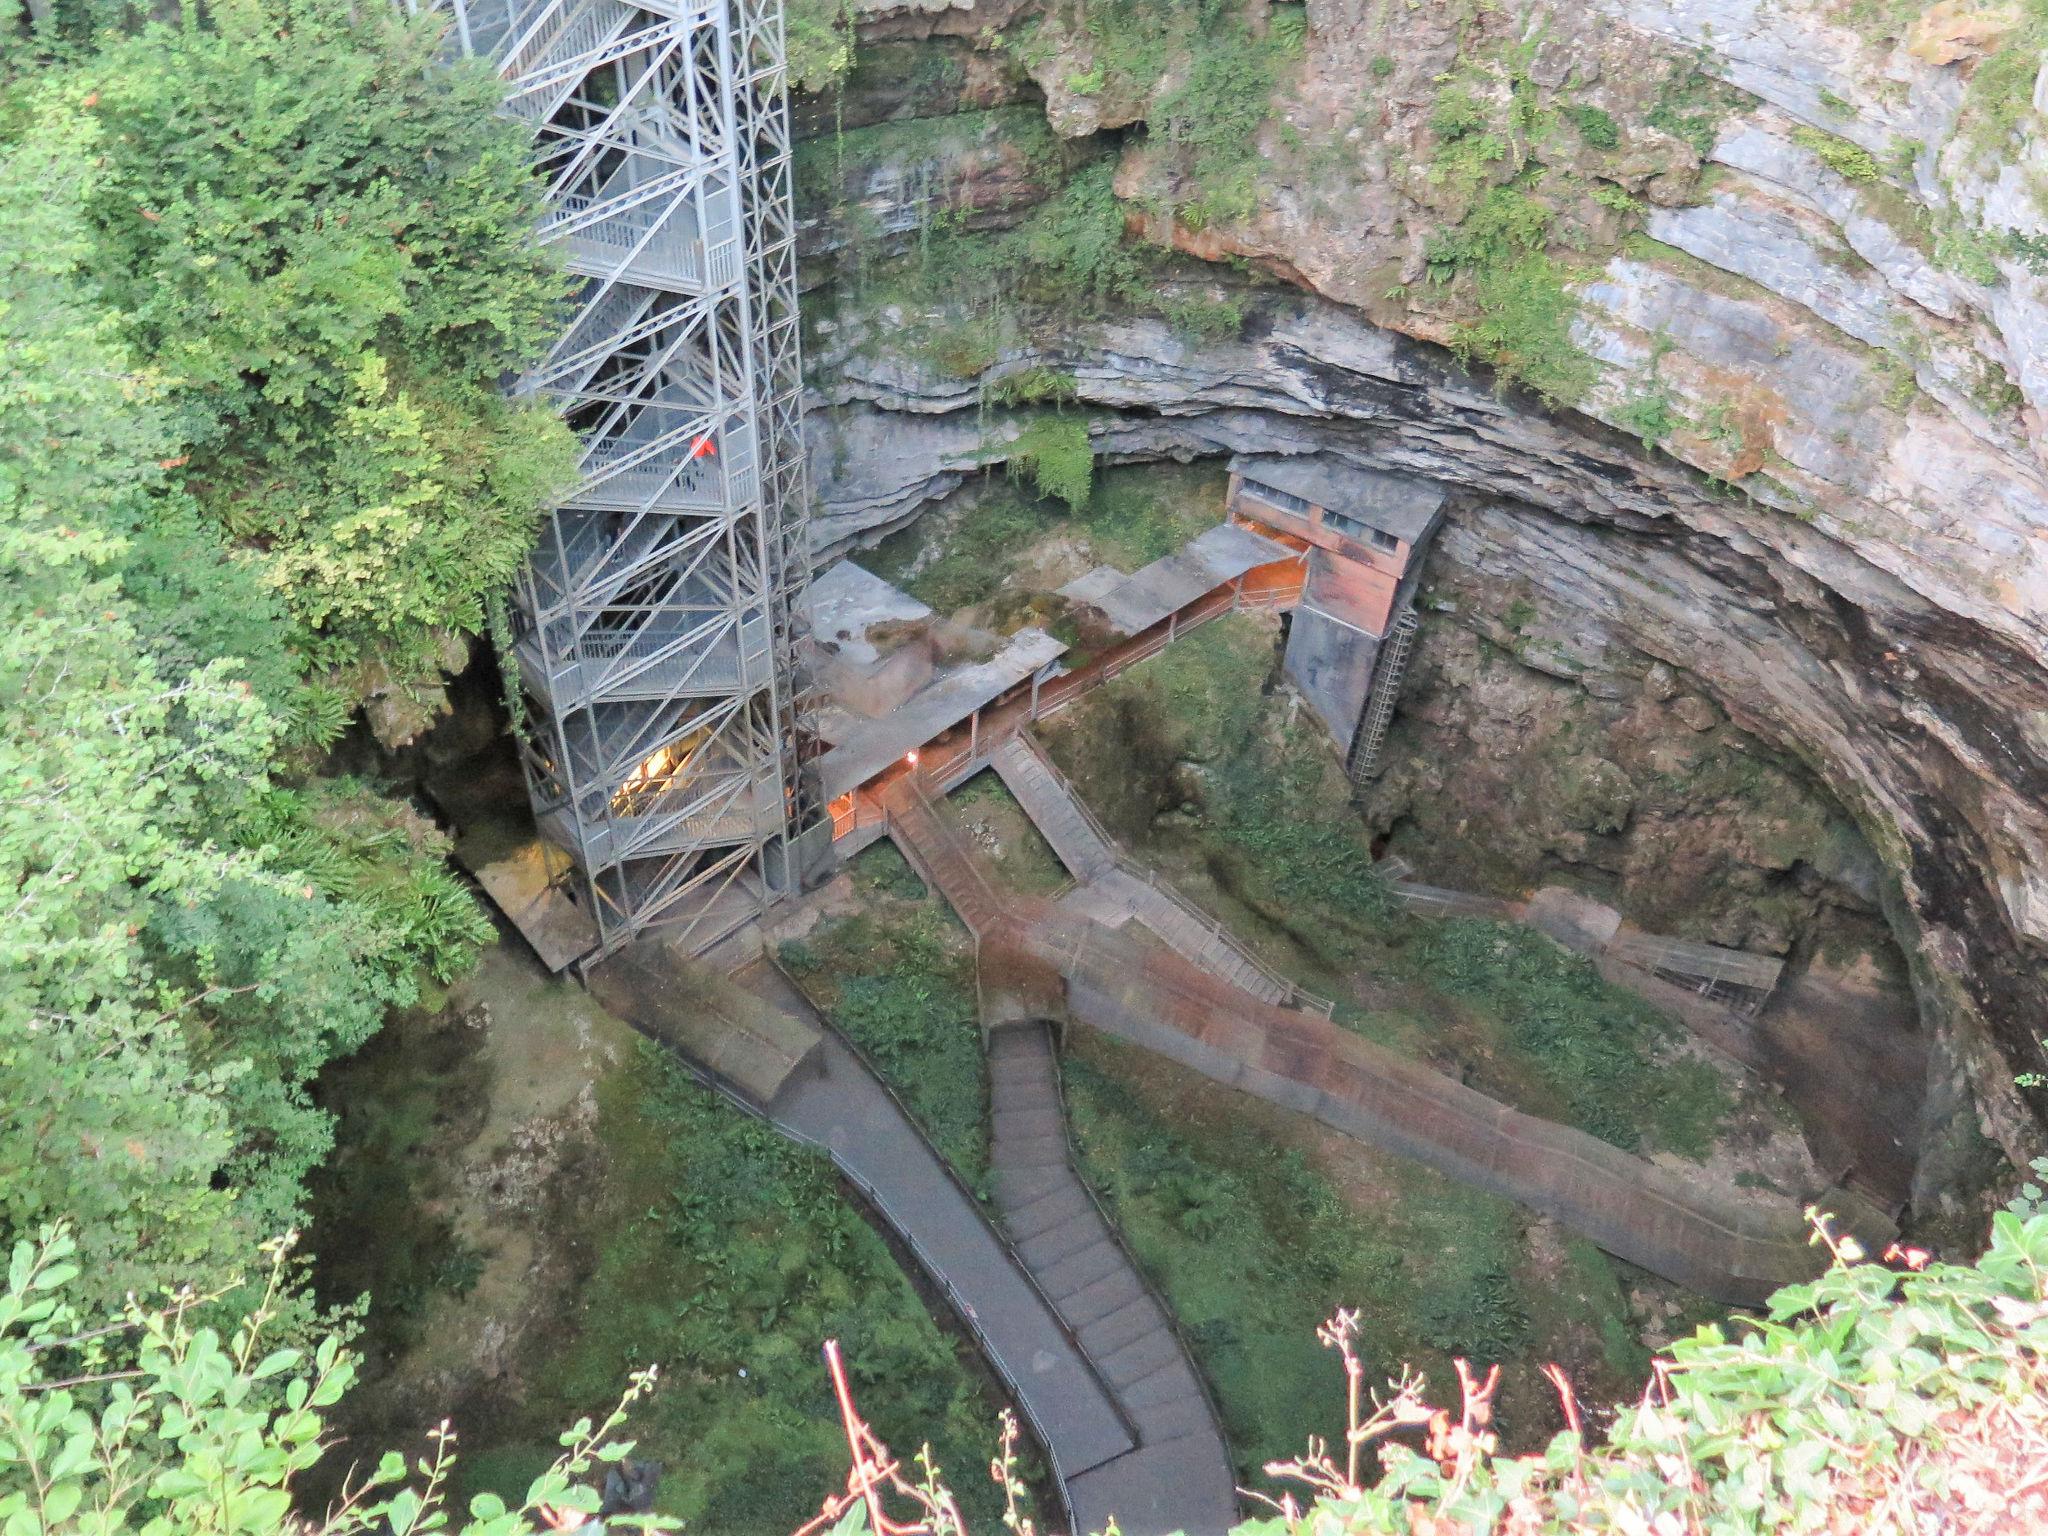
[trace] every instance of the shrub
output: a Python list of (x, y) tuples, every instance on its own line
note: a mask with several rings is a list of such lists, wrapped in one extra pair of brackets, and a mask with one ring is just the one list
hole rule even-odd
[(1052, 415), (1036, 417), (1007, 447), (1007, 466), (1012, 475), (1028, 473), (1039, 493), (1063, 501), (1071, 510), (1079, 511), (1089, 499), (1093, 473), (1093, 454), (1085, 419)]
[(1594, 148), (1609, 150), (1618, 147), (1620, 140), (1619, 129), (1613, 117), (1603, 109), (1596, 106), (1583, 104), (1568, 107), (1567, 112), (1585, 143)]
[(1807, 125), (1799, 125), (1791, 131), (1794, 141), (1814, 154), (1839, 175), (1852, 182), (1870, 182), (1880, 179), (1881, 169), (1875, 157), (1867, 150), (1846, 140)]

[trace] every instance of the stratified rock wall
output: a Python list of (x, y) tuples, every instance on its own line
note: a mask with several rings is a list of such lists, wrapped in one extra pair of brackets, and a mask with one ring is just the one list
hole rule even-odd
[[(1134, 227), (1200, 258), (1240, 257), (1288, 282), (1292, 293), (1213, 269), (1250, 307), (1239, 339), (1196, 343), (1149, 317), (1039, 322), (989, 363), (954, 378), (898, 344), (905, 313), (839, 282), (813, 294), (814, 441), (821, 551), (899, 523), (1002, 454), (1022, 419), (990, 405), (992, 384), (1049, 369), (1068, 381), (1099, 453), (1114, 459), (1317, 450), (1442, 481), (1462, 498), (1431, 559), (1457, 574), (1461, 609), (1482, 632), (1501, 616), (1470, 612), (1489, 582), (1544, 611), (1559, 675), (1600, 674), (1608, 647), (1665, 666), (1744, 732), (1805, 764), (1847, 808), (1886, 864), (1884, 902), (1914, 960), (1924, 1013), (1973, 1075), (1981, 1112), (2012, 1154), (2034, 1135), (2011, 1076), (2039, 1066), (2048, 998), (2048, 591), (2048, 283), (2029, 256), (2041, 217), (2043, 87), (2012, 109), (2022, 135), (1988, 156), (1967, 78), (1986, 45), (1927, 26), (1894, 47), (1839, 24), (1811, 0), (1630, 0), (1478, 10), (1309, 0), (1304, 45), (1261, 133), (1257, 205), (1245, 219), (1190, 230), (1172, 218), (1171, 159), (1138, 128), (1111, 145)], [(1430, 239), (1468, 216), (1485, 183), (1454, 188), (1431, 169), (1431, 107), (1451, 72), (1551, 116), (1493, 172), (1545, 202), (1578, 305), (1570, 337), (1595, 366), (1571, 409), (1473, 380), (1436, 344), (1465, 338), (1461, 289), (1431, 282)], [(1043, 98), (1048, 123), (1069, 138), (1141, 122), (1145, 104), (1092, 99), (1088, 40), (1068, 10), (955, 4), (871, 9), (878, 34), (976, 56), (969, 108)], [(873, 227), (909, 241), (924, 214), (891, 205), (892, 187), (926, 207), (954, 187), (990, 229), (1048, 195), (1025, 167), (979, 140), (854, 189)], [(1591, 107), (1620, 127), (1605, 152), (1567, 125)], [(818, 277), (847, 239), (822, 218), (812, 228)], [(1001, 34), (1029, 25), (1038, 43), (1004, 74)], [(868, 85), (860, 111), (877, 122), (894, 109)]]

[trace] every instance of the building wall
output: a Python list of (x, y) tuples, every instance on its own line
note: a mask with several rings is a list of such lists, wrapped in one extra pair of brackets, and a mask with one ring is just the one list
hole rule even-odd
[(1348, 751), (1370, 692), (1380, 646), (1380, 637), (1345, 619), (1345, 583), (1354, 578), (1338, 569), (1351, 563), (1319, 549), (1310, 555), (1310, 573), (1302, 604), (1292, 612), (1284, 663), (1285, 674), (1301, 691), (1334, 740), (1341, 755)]

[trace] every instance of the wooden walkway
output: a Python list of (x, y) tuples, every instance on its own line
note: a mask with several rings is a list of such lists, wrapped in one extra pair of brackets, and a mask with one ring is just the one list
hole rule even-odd
[(946, 895), (980, 949), (993, 1118), (990, 1163), (998, 1208), (1020, 1257), (1112, 1391), (1138, 1436), (1135, 1450), (1069, 1482), (1076, 1532), (1100, 1532), (1112, 1516), (1126, 1536), (1223, 1536), (1236, 1522), (1233, 1467), (1223, 1434), (1196, 1370), (1165, 1312), (1071, 1166), (1048, 1024), (1040, 1017), (993, 1022), (1002, 1009), (990, 1002), (1002, 989), (992, 974), (1016, 958), (1007, 947), (1016, 913), (934, 803), (921, 775), (893, 779), (886, 797), (890, 829), (905, 857), (933, 889)]
[[(1003, 894), (977, 856), (937, 812), (922, 774), (906, 774), (891, 782), (884, 797), (889, 831), (921, 874), (952, 901), (983, 947), (1011, 967), (1034, 962), (1064, 979), (1067, 1005), (1073, 1018), (1353, 1136), (1550, 1215), (1615, 1255), (1723, 1302), (1755, 1306), (1783, 1284), (1810, 1278), (1820, 1266), (1800, 1209), (1789, 1201), (1733, 1199), (1574, 1129), (1521, 1113), (1317, 1016), (1276, 1006), (1225, 982), (1170, 950), (1080, 915)], [(1857, 1212), (1857, 1233), (1875, 1252), (1891, 1237), (1858, 1200), (1833, 1207)]]
[(1306, 1007), (1328, 1016), (1334, 1005), (1300, 989), (1259, 960), (1220, 921), (1203, 912), (1162, 879), (1124, 854), (1065, 778), (1027, 735), (1006, 740), (990, 757), (991, 764), (1079, 885), (1061, 904), (1112, 928), (1134, 919), (1192, 963), (1265, 1002)]
[(1057, 1061), (1049, 1024), (1021, 1021), (998, 1028), (989, 1037), (988, 1064), (993, 1120), (990, 1155), (996, 1206), (1017, 1252), (1099, 1371), (1139, 1438), (1134, 1451), (1068, 1481), (1076, 1532), (1100, 1532), (1113, 1520), (1129, 1536), (1223, 1533), (1236, 1522), (1236, 1503), (1231, 1456), (1210, 1401), (1162, 1302), (1151, 1290), (1070, 1161)]

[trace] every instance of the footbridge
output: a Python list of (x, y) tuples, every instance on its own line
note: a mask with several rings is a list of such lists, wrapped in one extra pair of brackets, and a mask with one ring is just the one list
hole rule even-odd
[[(1350, 1137), (1401, 1154), (1553, 1217), (1616, 1256), (1726, 1303), (1754, 1306), (1782, 1285), (1810, 1278), (1819, 1267), (1801, 1211), (1785, 1202), (1736, 1201), (1575, 1129), (1528, 1115), (1348, 1032), (1317, 1011), (1286, 1007), (1246, 989), (1170, 946), (1067, 905), (1028, 900), (1006, 890), (939, 808), (944, 783), (922, 770), (897, 774), (882, 793), (883, 825), (915, 867), (950, 900), (979, 943), (985, 964), (1012, 978), (1037, 968), (1062, 987), (1072, 1019), (1168, 1057), (1210, 1078), (1301, 1113)], [(1881, 1245), (1890, 1233), (1874, 1229), (1858, 1234)], [(944, 777), (965, 777), (956, 763)]]

